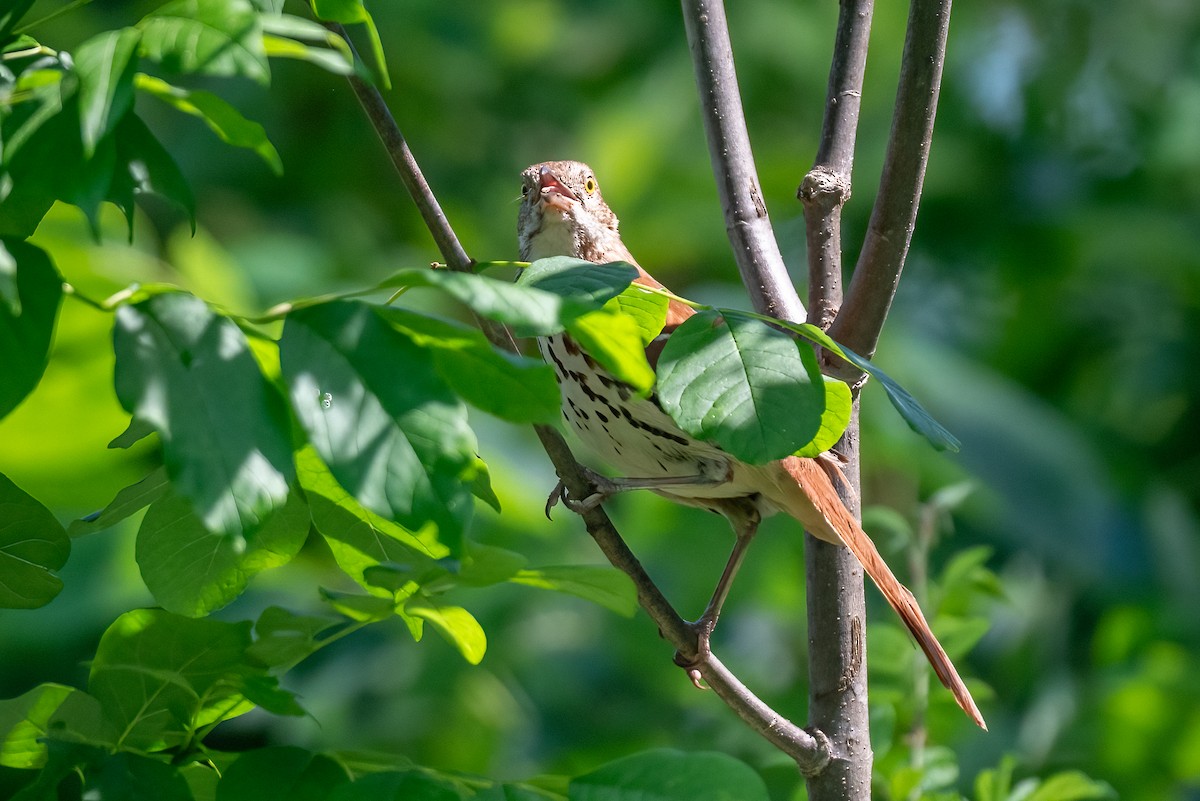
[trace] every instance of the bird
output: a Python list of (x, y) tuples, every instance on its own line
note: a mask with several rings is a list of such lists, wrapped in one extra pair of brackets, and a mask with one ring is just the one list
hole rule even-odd
[[(557, 375), (565, 421), (585, 447), (622, 475), (613, 479), (587, 469), (594, 491), (582, 499), (570, 499), (560, 483), (547, 506), (560, 499), (579, 511), (626, 490), (646, 489), (674, 502), (723, 514), (735, 532), (735, 545), (707, 608), (694, 625), (701, 655), (709, 649), (709, 640), (736, 573), (762, 518), (779, 512), (791, 516), (816, 538), (849, 548), (923, 650), (934, 671), (969, 718), (986, 731), (985, 721), (963, 680), (932, 631), (912, 593), (902, 585), (837, 492), (838, 481), (845, 481), (834, 457), (803, 458), (791, 456), (760, 465), (742, 462), (713, 443), (700, 440), (683, 431), (659, 405), (654, 394), (643, 395), (610, 374), (565, 332), (538, 338), (538, 350)], [(656, 289), (666, 288), (638, 264), (620, 237), (618, 219), (604, 199), (592, 168), (578, 161), (549, 161), (533, 165), (522, 171), (522, 195), (517, 224), (520, 258), (527, 262), (561, 255), (599, 264), (623, 261), (638, 270), (634, 283)], [(670, 299), (663, 331), (645, 347), (648, 361), (654, 367), (670, 334), (696, 311), (675, 298)]]

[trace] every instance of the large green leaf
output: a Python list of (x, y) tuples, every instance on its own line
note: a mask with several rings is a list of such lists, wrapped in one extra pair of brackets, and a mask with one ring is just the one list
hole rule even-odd
[(367, 10), (362, 0), (311, 0), (311, 6), (315, 14), (319, 19), (333, 21), (345, 24), (362, 24), (366, 26), (372, 53), (379, 70), (379, 83), (385, 89), (391, 88), (385, 56), (385, 52), (380, 35), (373, 18)]
[(366, 580), (365, 574), (368, 569), (384, 564), (408, 564), (423, 570), (438, 570), (437, 561), (450, 555), (450, 548), (434, 536), (435, 532), (428, 528), (415, 533), (366, 509), (339, 485), (310, 446), (297, 452), (298, 477), (307, 497), (313, 524), (326, 541), (340, 568), (367, 590), (384, 594), (382, 590)]
[(0, 419), (12, 411), (37, 385), (45, 369), (62, 295), (62, 280), (45, 252), (27, 243), (8, 238), (0, 240)]
[(269, 82), (269, 65), (263, 47), (259, 15), (248, 0), (175, 0), (158, 8), (140, 22), (143, 55), (162, 64), (165, 69), (175, 72), (227, 76), (241, 75), (265, 84)]
[(283, 166), (279, 154), (269, 139), (262, 125), (246, 118), (236, 107), (215, 94), (202, 90), (189, 90), (172, 85), (154, 76), (139, 74), (135, 80), (136, 87), (170, 105), (179, 111), (199, 118), (226, 143), (251, 150), (266, 162), (277, 175), (283, 173)]
[(64, 566), (70, 551), (70, 541), (61, 525), (47, 509), (0, 473), (0, 608), (35, 608), (45, 605), (59, 593), (63, 582), (52, 573)]
[(254, 576), (265, 570), (285, 564), (297, 554), (307, 537), (309, 522), (308, 507), (298, 493), (293, 492), (285, 505), (276, 510), (255, 532), (246, 538), (209, 531), (195, 515), (186, 499), (169, 494), (153, 503), (144, 517), (137, 537), (136, 558), (144, 582), (160, 605), (169, 611), (192, 617), (205, 615), (228, 604), (240, 595)]
[(611, 308), (603, 308), (568, 321), (566, 330), (583, 348), (591, 356), (615, 378), (633, 387), (636, 391), (644, 396), (649, 394), (655, 383), (655, 372), (648, 362), (643, 344), (642, 328), (635, 319)]
[(154, 751), (184, 744), (197, 729), (247, 712), (253, 707), (243, 692), (251, 682), (269, 682), (264, 669), (249, 662), (245, 652), (250, 643), (250, 623), (227, 623), (209, 619), (191, 619), (153, 608), (125, 612), (104, 632), (91, 665), (88, 691), (99, 700), (108, 719), (118, 728), (118, 747)]
[(200, 300), (184, 293), (166, 293), (117, 309), (114, 342), (116, 357), (115, 382), (117, 395), (125, 409), (160, 433), (165, 462), (174, 487), (188, 499), (207, 528), (221, 534), (244, 535), (253, 531), (286, 501), (293, 470), (289, 429), (282, 400), (263, 376), (240, 329), (226, 318), (217, 316)]
[(218, 801), (326, 801), (337, 786), (350, 783), (350, 778), (345, 769), (332, 758), (295, 747), (286, 746), (262, 748), (244, 753), (223, 772), (217, 791)]
[(461, 397), (473, 406), (509, 421), (520, 423), (549, 423), (556, 420), (560, 412), (560, 396), (553, 369), (539, 360), (496, 350), (477, 328), (395, 307), (378, 308), (376, 312), (419, 345), (431, 349), (438, 372)]
[(76, 73), (79, 77), (79, 92), (80, 126), (84, 157), (89, 159), (95, 151), (97, 142), (111, 132), (133, 104), (133, 78), (137, 64), (136, 52), (142, 33), (133, 27), (102, 32), (81, 44), (75, 54)]
[(50, 683), (42, 684), (18, 697), (0, 701), (0, 766), (15, 768), (36, 768), (45, 764), (47, 757), (46, 738), (104, 745), (115, 741), (115, 733), (108, 722), (103, 718), (100, 705), (95, 698), (73, 687)]
[(360, 777), (351, 784), (338, 787), (330, 797), (330, 801), (463, 801), (465, 794), (446, 780), (421, 770), (371, 772)]
[(638, 276), (637, 268), (625, 262), (598, 264), (570, 257), (556, 256), (536, 261), (522, 271), (517, 281), (519, 285), (538, 289), (555, 294), (582, 308), (595, 308), (619, 296)]
[(435, 526), (438, 538), (455, 556), (461, 553), (463, 530), (474, 509), (470, 486), (476, 470), (476, 439), (467, 422), (466, 408), (438, 374), (432, 354), (386, 323), (364, 303), (335, 302), (295, 311), (288, 316), (280, 344), (281, 369), (291, 391), (293, 407), (311, 442), (338, 482), (367, 508), (414, 531)]
[(807, 446), (819, 435), (826, 406), (826, 386), (811, 347), (750, 316), (710, 310), (696, 313), (672, 333), (658, 361), (658, 395), (663, 407), (684, 430), (700, 439), (711, 440), (742, 461), (758, 464), (787, 456)]
[(619, 759), (571, 781), (568, 794), (569, 801), (676, 801), (766, 801), (769, 797), (764, 783), (760, 776), (746, 764), (726, 754), (713, 752), (687, 753), (669, 749), (655, 749)]

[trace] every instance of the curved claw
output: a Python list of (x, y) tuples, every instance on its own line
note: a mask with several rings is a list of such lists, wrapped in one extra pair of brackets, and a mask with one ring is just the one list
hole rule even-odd
[(546, 501), (544, 509), (544, 514), (548, 520), (552, 520), (552, 510), (561, 500), (566, 506), (567, 502), (566, 493), (566, 488), (562, 480), (560, 479), (550, 493)]

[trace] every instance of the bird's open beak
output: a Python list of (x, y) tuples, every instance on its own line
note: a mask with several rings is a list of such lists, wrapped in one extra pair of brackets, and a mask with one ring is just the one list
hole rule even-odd
[(542, 166), (539, 175), (539, 189), (541, 201), (544, 205), (562, 212), (567, 212), (578, 199), (554, 174), (548, 167)]

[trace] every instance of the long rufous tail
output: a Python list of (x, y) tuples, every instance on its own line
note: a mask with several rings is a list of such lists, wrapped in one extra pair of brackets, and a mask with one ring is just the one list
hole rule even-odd
[(826, 470), (813, 459), (790, 457), (762, 468), (768, 472), (764, 495), (779, 508), (799, 521), (813, 535), (828, 542), (844, 544), (852, 552), (916, 640), (942, 683), (949, 689), (962, 709), (977, 725), (986, 730), (986, 724), (968, 689), (931, 629), (911, 592), (898, 581), (865, 531), (839, 498), (832, 479)]

